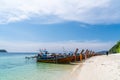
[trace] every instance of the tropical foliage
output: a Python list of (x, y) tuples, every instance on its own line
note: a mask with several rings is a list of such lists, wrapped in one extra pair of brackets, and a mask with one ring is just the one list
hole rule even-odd
[(108, 51), (111, 53), (120, 53), (120, 41), (118, 41), (117, 44), (116, 44)]

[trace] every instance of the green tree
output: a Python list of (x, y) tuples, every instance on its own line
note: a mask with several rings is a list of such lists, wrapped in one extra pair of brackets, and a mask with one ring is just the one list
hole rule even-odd
[(120, 40), (108, 51), (111, 53), (120, 53)]

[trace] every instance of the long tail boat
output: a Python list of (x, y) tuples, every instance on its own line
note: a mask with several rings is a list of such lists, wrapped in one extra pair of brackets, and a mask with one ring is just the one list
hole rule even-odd
[(70, 56), (66, 57), (56, 57), (52, 58), (54, 57), (50, 58), (43, 58), (37, 57), (37, 62), (52, 63), (65, 64), (69, 64), (71, 61), (73, 57), (74, 56)]
[(52, 54), (48, 54), (47, 51), (44, 51), (45, 53), (43, 53), (42, 50), (40, 54), (38, 54), (37, 58), (37, 62), (51, 63), (65, 64), (69, 64), (71, 62), (73, 58), (73, 56), (69, 55), (65, 55), (67, 56), (63, 55)]
[(53, 63), (64, 64), (69, 64), (70, 62), (83, 61), (81, 60), (86, 59), (90, 57), (95, 56), (94, 52), (93, 51), (89, 51), (88, 48), (85, 52), (86, 53), (82, 53), (84, 52), (84, 49), (78, 54), (77, 55), (78, 49), (78, 47), (72, 55), (68, 55), (60, 54), (62, 55), (56, 54), (51, 54), (46, 51), (44, 51), (44, 54), (41, 50), (40, 52), (42, 53), (38, 54), (37, 58), (37, 62), (49, 63)]

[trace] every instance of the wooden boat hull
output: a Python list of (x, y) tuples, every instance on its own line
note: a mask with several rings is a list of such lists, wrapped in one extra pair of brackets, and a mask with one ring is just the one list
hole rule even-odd
[(73, 57), (74, 56), (69, 56), (71, 57), (59, 58), (57, 59), (53, 58), (49, 59), (45, 59), (37, 58), (37, 62), (52, 63), (65, 64), (69, 64), (71, 61)]
[[(77, 56), (73, 56), (72, 60), (71, 60), (71, 62), (79, 61), (85, 59), (85, 54), (81, 54), (81, 56), (80, 55), (77, 55)], [(81, 57), (81, 56), (83, 56)], [(80, 59), (81, 58), (81, 59)]]

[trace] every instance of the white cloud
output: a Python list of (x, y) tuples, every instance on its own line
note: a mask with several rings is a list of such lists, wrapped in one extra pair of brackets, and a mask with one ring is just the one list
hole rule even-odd
[(38, 52), (39, 49), (45, 49), (45, 47), (48, 51), (53, 52), (63, 52), (63, 47), (68, 51), (73, 51), (77, 48), (81, 49), (80, 50), (84, 49), (88, 49), (96, 51), (107, 50), (111, 48), (113, 46), (114, 42), (108, 42), (92, 41), (73, 41), (57, 42), (14, 42), (0, 41), (0, 45), (1, 43), (0, 48), (1, 48), (5, 49), (11, 52)]
[[(13, 22), (20, 21), (24, 20), (33, 21), (32, 18), (33, 19), (39, 23), (48, 23), (61, 22), (62, 20), (69, 21), (77, 21), (90, 24), (99, 24), (106, 23), (104, 24), (116, 23), (120, 23), (120, 4), (119, 6), (120, 1), (118, 0), (16, 0), (0, 0), (0, 23), (8, 23)], [(51, 18), (50, 16), (55, 16)]]

